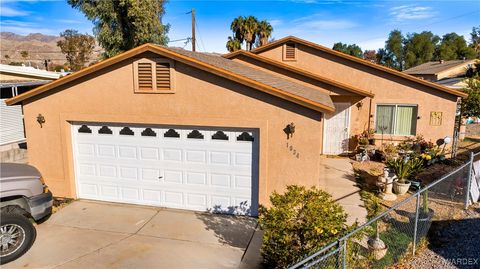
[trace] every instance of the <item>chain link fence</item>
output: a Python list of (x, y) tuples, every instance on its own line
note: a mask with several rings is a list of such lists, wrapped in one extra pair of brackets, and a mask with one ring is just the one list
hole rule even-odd
[(453, 219), (455, 215), (469, 204), (471, 199), (471, 187), (476, 185), (472, 184), (472, 180), (476, 180), (473, 169), (475, 160), (480, 158), (480, 153), (472, 154), (469, 161), (437, 180), (424, 187), (352, 231), (346, 235), (293, 265), (289, 269), (302, 268), (387, 268), (405, 259), (413, 256), (418, 249), (426, 245), (426, 237), (433, 221)]

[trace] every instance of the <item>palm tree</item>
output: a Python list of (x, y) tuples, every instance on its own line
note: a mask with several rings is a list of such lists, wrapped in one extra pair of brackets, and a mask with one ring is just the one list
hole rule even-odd
[(257, 31), (258, 27), (258, 21), (256, 17), (252, 16), (248, 16), (245, 20), (243, 26), (243, 36), (246, 43), (247, 49), (248, 51), (251, 50), (255, 41)]
[(231, 24), (230, 28), (233, 32), (235, 41), (236, 40), (239, 41), (240, 45), (240, 47), (244, 40), (244, 29), (243, 31), (245, 21), (245, 17), (241, 16), (239, 16), (233, 20)]
[(268, 43), (268, 40), (271, 35), (273, 31), (273, 28), (269, 22), (265, 20), (258, 22), (257, 34), (260, 42), (259, 43), (260, 46), (262, 46)]
[(241, 42), (237, 39), (234, 37), (229, 36), (228, 39), (226, 46), (226, 47), (229, 52), (233, 52), (241, 49)]

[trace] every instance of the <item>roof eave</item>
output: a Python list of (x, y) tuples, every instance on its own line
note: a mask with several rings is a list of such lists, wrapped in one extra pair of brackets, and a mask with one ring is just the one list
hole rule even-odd
[(322, 112), (331, 112), (335, 111), (335, 107), (324, 104), (321, 104), (287, 92), (271, 87), (250, 79), (222, 69), (213, 66), (158, 46), (147, 43), (131, 50), (118, 55), (69, 75), (37, 88), (6, 100), (5, 103), (8, 105), (13, 105), (54, 88), (73, 81), (78, 78), (88, 75), (104, 68), (134, 56), (148, 51), (169, 57), (175, 60), (200, 69), (220, 76), (250, 87), (290, 101), (314, 110)]

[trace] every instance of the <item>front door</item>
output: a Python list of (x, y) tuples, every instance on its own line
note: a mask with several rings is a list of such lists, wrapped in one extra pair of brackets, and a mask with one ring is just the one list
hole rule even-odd
[(344, 153), (348, 151), (349, 134), (350, 112), (351, 103), (334, 103), (336, 110), (335, 112), (329, 114), (325, 114), (323, 146), (323, 153), (331, 155), (338, 155)]

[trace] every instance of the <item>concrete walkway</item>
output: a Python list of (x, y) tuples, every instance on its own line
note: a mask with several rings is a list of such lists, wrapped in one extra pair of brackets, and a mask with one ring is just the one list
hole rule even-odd
[(36, 269), (47, 268), (84, 269), (123, 268), (127, 269), (172, 268), (237, 268), (257, 226), (254, 218), (207, 214), (159, 208), (86, 201), (76, 201), (59, 211), (43, 224), (37, 225), (37, 238), (33, 246), (26, 254), (15, 261), (1, 266), (2, 269), (19, 268), (32, 268)]
[(366, 220), (367, 211), (365, 209), (363, 201), (361, 201), (359, 193), (360, 189), (356, 185), (353, 169), (349, 159), (345, 158), (331, 158), (325, 157), (320, 159), (320, 173), (319, 186), (324, 190), (331, 194), (336, 201), (341, 204), (348, 214), (348, 223), (351, 224), (356, 220), (362, 225)]

